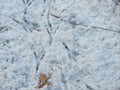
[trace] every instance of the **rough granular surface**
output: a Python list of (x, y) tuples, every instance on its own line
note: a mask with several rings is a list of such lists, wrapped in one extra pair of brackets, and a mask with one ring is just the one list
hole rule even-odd
[[(120, 0), (0, 0), (0, 90), (120, 90)], [(41, 73), (43, 76), (40, 77)], [(41, 86), (40, 88), (37, 86)]]

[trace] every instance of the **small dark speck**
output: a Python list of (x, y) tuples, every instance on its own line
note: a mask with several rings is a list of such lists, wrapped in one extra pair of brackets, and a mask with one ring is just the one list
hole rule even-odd
[(114, 46), (116, 47), (117, 45), (117, 41)]
[(6, 61), (7, 63), (9, 59), (6, 59)]
[(7, 67), (3, 68), (6, 69), (7, 69)]
[(9, 43), (9, 40), (6, 40), (6, 43)]
[(37, 31), (41, 32), (39, 31), (42, 31), (38, 29)]

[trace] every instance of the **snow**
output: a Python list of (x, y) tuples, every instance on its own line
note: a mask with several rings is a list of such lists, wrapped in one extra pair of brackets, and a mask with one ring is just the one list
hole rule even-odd
[[(0, 90), (120, 90), (120, 29), (120, 4), (119, 0), (0, 0)], [(52, 82), (52, 85), (48, 86), (47, 85), (39, 89), (35, 87), (38, 85), (39, 77), (40, 73), (43, 73), (47, 76), (51, 75), (49, 81)]]

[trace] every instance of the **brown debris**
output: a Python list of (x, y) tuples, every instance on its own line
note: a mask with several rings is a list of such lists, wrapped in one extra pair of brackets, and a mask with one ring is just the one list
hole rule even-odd
[(40, 74), (39, 79), (39, 86), (38, 84), (37, 88), (43, 88), (43, 86), (48, 85), (52, 85), (52, 83), (47, 80), (51, 77), (48, 77), (44, 74)]

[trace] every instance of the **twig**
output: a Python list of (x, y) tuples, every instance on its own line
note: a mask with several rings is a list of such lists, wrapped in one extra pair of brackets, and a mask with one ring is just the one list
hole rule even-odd
[[(89, 25), (81, 24), (74, 22), (70, 22), (61, 18), (61, 17), (53, 14), (49, 14), (52, 16), (56, 18), (60, 18), (61, 21), (74, 25), (80, 25), (86, 27), (90, 26)], [(91, 28), (96, 28), (108, 31), (113, 31), (111, 32), (119, 33), (120, 35), (120, 31), (116, 31), (114, 30), (101, 27), (95, 26), (92, 25)]]

